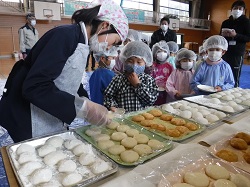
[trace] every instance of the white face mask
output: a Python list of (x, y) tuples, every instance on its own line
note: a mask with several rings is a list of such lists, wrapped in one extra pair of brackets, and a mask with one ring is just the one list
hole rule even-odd
[(165, 32), (168, 30), (168, 25), (161, 25), (161, 29)]
[(243, 10), (242, 10), (234, 9), (236, 10), (232, 10), (231, 15), (232, 13), (233, 18), (236, 19), (240, 17), (243, 13)]
[(205, 55), (201, 57), (203, 58), (201, 59), (205, 60), (209, 57), (206, 55)]
[(113, 69), (113, 67), (114, 67), (116, 63), (115, 59), (113, 59), (110, 61), (110, 65), (108, 67), (109, 69)]
[(106, 35), (105, 42), (99, 42), (98, 37), (99, 32), (102, 30), (102, 28), (98, 33), (93, 35), (89, 40), (89, 42), (90, 50), (94, 52), (94, 53), (106, 51), (108, 47), (108, 43), (107, 40), (108, 34)]
[(181, 62), (181, 68), (185, 70), (191, 70), (189, 69), (193, 68), (193, 62)]
[(36, 20), (31, 20), (31, 25), (34, 27), (36, 24)]
[(157, 60), (159, 60), (159, 62), (165, 62), (168, 56), (167, 53), (162, 51), (163, 52), (158, 52), (156, 56)]
[(222, 51), (208, 51), (208, 59), (212, 61), (212, 62), (216, 62), (220, 60), (222, 56)]

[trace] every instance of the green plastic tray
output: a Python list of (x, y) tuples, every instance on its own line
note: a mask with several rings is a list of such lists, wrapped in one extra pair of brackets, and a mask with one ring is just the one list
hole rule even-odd
[[(96, 141), (91, 137), (85, 134), (85, 131), (90, 128), (94, 126), (90, 126), (92, 125), (82, 127), (75, 130), (76, 133), (90, 143), (97, 149), (106, 155), (114, 161), (119, 164), (123, 166), (135, 166), (144, 163), (144, 162), (153, 158), (172, 148), (172, 141), (166, 139), (158, 135), (151, 132), (144, 128), (142, 128), (139, 126), (129, 122), (129, 121), (121, 119), (113, 119), (113, 120), (118, 122), (121, 124), (127, 125), (131, 127), (132, 128), (136, 129), (142, 134), (148, 135), (149, 139), (155, 139), (159, 141), (164, 143), (165, 147), (159, 150), (152, 150), (154, 151), (150, 154), (145, 156), (140, 156), (139, 160), (135, 161), (137, 162), (129, 163), (125, 162), (121, 160), (119, 155), (114, 155), (110, 154), (107, 150), (103, 150), (99, 148)], [(116, 131), (114, 130), (109, 129), (104, 126), (105, 127), (100, 127), (102, 131), (103, 134), (106, 134), (111, 135), (111, 134)], [(120, 142), (113, 141), (116, 143), (114, 144), (120, 144)]]

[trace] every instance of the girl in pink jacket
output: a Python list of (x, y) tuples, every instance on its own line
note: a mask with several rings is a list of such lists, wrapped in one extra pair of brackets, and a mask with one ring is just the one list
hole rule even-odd
[(166, 83), (166, 90), (168, 94), (168, 102), (183, 99), (183, 97), (188, 96), (190, 96), (195, 93), (191, 90), (190, 85), (194, 72), (193, 68), (197, 57), (195, 53), (193, 51), (186, 49), (184, 49), (177, 53), (176, 60), (176, 68), (171, 74), (168, 79)]
[(160, 105), (166, 103), (167, 100), (166, 99), (167, 95), (166, 90), (166, 82), (168, 78), (174, 69), (172, 65), (169, 63), (167, 61), (168, 58), (170, 53), (168, 45), (165, 41), (161, 41), (153, 45), (152, 50), (152, 52), (154, 60), (153, 64), (151, 68), (151, 74), (150, 74), (155, 80), (158, 87), (158, 91), (159, 93), (156, 103), (155, 101), (155, 105)]

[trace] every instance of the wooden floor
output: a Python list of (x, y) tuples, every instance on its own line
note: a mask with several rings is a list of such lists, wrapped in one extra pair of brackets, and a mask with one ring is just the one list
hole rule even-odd
[[(0, 58), (0, 79), (7, 79), (8, 76), (15, 62), (19, 60), (18, 58), (14, 59), (16, 58)], [(243, 64), (250, 65), (250, 60), (245, 59)], [(88, 68), (85, 70), (89, 71), (93, 71), (91, 69), (91, 63), (90, 61)], [(95, 69), (99, 66), (98, 65), (96, 62)]]

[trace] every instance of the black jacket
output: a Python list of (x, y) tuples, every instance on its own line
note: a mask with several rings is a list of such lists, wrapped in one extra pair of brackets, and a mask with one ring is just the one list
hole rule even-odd
[(151, 47), (152, 49), (152, 46), (156, 43), (162, 41), (160, 40), (165, 40), (166, 42), (171, 41), (177, 42), (177, 39), (176, 32), (170, 29), (168, 29), (166, 35), (165, 33), (165, 37), (162, 30), (163, 29), (161, 29), (154, 31), (154, 32), (151, 37), (150, 49)]
[[(244, 55), (245, 51), (246, 43), (250, 41), (250, 20), (244, 15), (243, 15), (236, 19), (234, 19), (231, 15), (228, 20), (223, 21), (222, 26), (221, 24), (221, 29), (223, 28), (227, 28), (234, 29), (236, 32), (237, 33), (235, 37), (234, 38), (230, 37), (224, 37), (226, 38), (228, 42), (232, 40), (234, 40), (236, 41), (236, 45), (230, 45), (229, 44), (228, 49), (225, 55), (242, 56)], [(221, 31), (220, 32), (221, 34)]]

